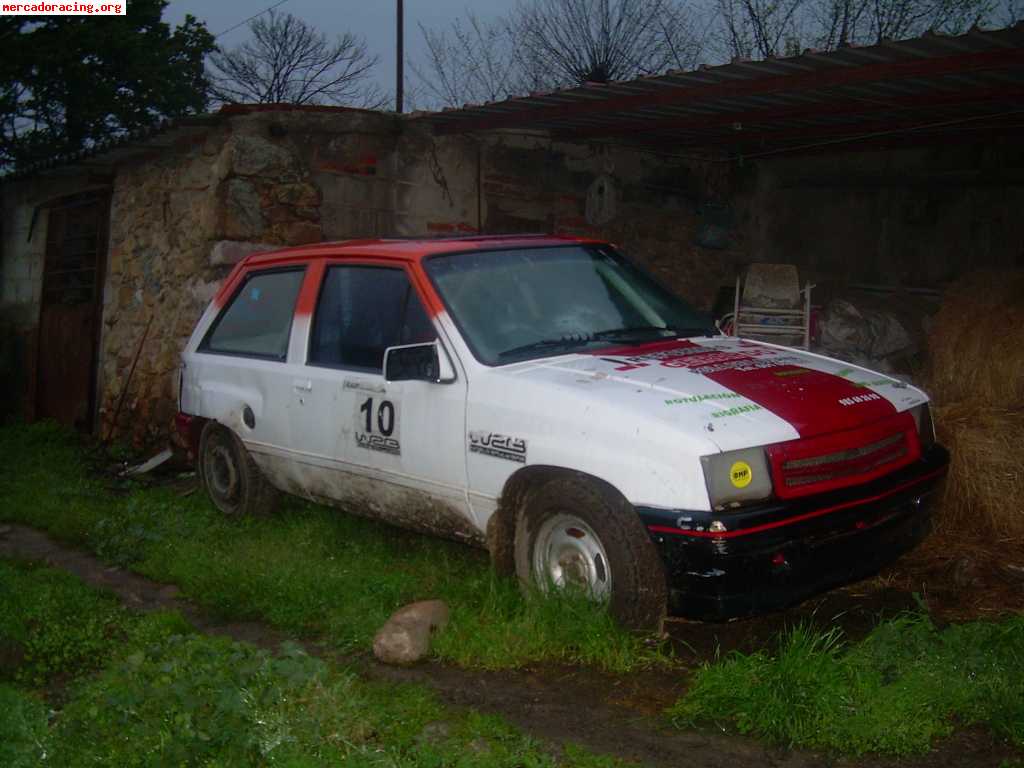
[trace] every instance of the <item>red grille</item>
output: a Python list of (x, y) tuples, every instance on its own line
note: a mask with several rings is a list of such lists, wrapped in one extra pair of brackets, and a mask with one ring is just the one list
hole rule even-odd
[(776, 496), (782, 498), (791, 498), (863, 483), (907, 465), (919, 457), (920, 449), (913, 417), (908, 413), (902, 413), (878, 423), (847, 431), (768, 446), (768, 455), (771, 462)]

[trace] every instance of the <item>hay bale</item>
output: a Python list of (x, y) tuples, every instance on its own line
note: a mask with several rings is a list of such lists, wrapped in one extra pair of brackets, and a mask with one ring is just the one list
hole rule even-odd
[(947, 291), (940, 309), (934, 318), (928, 340), (929, 360), (925, 386), (934, 399), (935, 422), (939, 440), (951, 450), (950, 474), (937, 515), (938, 528), (963, 536), (1006, 537), (1019, 543), (1024, 535), (1024, 338), (1024, 269), (974, 272)]
[(957, 403), (982, 405), (1011, 410), (1024, 408), (1024, 270), (977, 271), (958, 283), (945, 294), (941, 308), (933, 320), (929, 341), (929, 389), (938, 402), (949, 404)]
[(1024, 534), (1024, 457), (1021, 450), (1024, 433), (1024, 409), (1000, 409), (972, 401), (935, 407), (935, 420), (939, 441), (951, 450), (951, 462), (937, 520), (938, 527), (950, 532), (1008, 537), (1019, 542)]

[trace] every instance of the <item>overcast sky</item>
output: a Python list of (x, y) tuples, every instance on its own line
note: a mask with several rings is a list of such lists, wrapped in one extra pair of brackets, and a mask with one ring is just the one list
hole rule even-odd
[[(332, 39), (348, 30), (365, 39), (370, 52), (379, 55), (377, 78), (381, 87), (393, 94), (395, 81), (395, 0), (288, 0), (276, 10), (291, 13), (317, 28)], [(442, 26), (465, 13), (466, 8), (471, 6), (475, 14), (482, 19), (489, 19), (499, 15), (510, 4), (501, 0), (405, 0), (405, 45), (407, 62), (422, 60), (423, 44), (419, 23), (429, 27)], [(205, 22), (208, 30), (216, 35), (273, 4), (274, 0), (170, 0), (163, 18), (173, 26), (181, 23), (188, 13)], [(231, 49), (248, 38), (248, 28), (243, 26), (218, 39), (218, 44)], [(406, 66), (406, 91), (410, 90), (416, 81)]]

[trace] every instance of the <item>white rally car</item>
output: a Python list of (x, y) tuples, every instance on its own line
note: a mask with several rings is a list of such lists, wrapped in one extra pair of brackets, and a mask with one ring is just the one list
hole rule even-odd
[(498, 568), (546, 587), (576, 585), (609, 602), (613, 613), (628, 626), (655, 627), (667, 609), (698, 618), (727, 618), (784, 606), (826, 588), (870, 574), (920, 540), (930, 528), (926, 499), (947, 469), (948, 453), (936, 444), (925, 394), (895, 379), (814, 354), (718, 335), (702, 317), (605, 243), (553, 237), (482, 237), (421, 241), (379, 240), (321, 244), (250, 256), (236, 267), (201, 318), (183, 354), (178, 429), (194, 451), (200, 476), (214, 503), (226, 513), (263, 513), (281, 490), (488, 548)]

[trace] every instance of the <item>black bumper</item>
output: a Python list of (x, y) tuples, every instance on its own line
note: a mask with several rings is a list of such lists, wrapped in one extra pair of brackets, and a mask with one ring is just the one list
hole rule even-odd
[[(868, 484), (788, 502), (769, 502), (733, 514), (637, 508), (664, 561), (673, 614), (706, 620), (723, 620), (784, 608), (822, 591), (870, 576), (921, 541), (931, 529), (929, 497), (947, 471), (949, 456), (944, 447), (932, 446), (917, 463)], [(725, 522), (729, 530), (722, 535), (707, 531), (713, 519)]]

